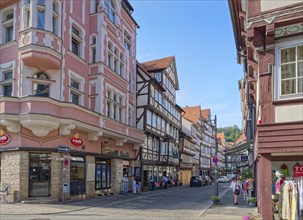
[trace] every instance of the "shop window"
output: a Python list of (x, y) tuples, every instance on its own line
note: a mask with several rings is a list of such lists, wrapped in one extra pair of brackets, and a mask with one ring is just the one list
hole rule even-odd
[(110, 161), (108, 160), (98, 160), (96, 161), (95, 176), (95, 188), (96, 190), (101, 189), (106, 189), (111, 187), (111, 183), (110, 178), (111, 180), (111, 174)]
[(79, 156), (71, 156), (70, 171), (70, 193), (72, 196), (75, 195), (84, 195), (85, 193), (85, 161), (83, 157)]

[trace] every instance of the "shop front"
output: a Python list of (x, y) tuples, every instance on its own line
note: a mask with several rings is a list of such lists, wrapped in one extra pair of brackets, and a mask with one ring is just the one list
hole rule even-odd
[(51, 194), (51, 153), (29, 153), (29, 197), (49, 197)]

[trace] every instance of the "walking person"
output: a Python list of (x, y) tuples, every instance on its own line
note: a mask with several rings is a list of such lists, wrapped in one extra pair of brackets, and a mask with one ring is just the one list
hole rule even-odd
[(239, 183), (236, 177), (233, 177), (232, 180), (230, 187), (230, 189), (233, 193), (234, 203), (234, 205), (237, 205), (238, 203), (238, 196), (240, 193), (240, 188)]
[(166, 189), (167, 189), (168, 178), (166, 177), (166, 173), (164, 173), (162, 178), (161, 183), (163, 184), (163, 188)]
[(135, 176), (135, 173), (132, 177), (132, 189), (133, 193), (137, 193), (137, 184)]

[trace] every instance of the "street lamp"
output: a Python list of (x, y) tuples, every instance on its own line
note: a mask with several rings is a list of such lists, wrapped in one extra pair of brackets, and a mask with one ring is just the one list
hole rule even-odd
[[(214, 170), (214, 196), (217, 196), (218, 198), (218, 183), (217, 178), (218, 160), (218, 156), (217, 158), (218, 152), (217, 135), (217, 117), (216, 114), (214, 119), (205, 120), (205, 122), (214, 122), (214, 128), (215, 146), (215, 160), (213, 157), (212, 161), (215, 165)], [(203, 135), (203, 131), (203, 130), (207, 129), (206, 126), (201, 124), (201, 135)], [(200, 148), (199, 165), (200, 165), (201, 150), (201, 146)], [(203, 140), (203, 136), (201, 137)], [(200, 170), (200, 167), (199, 168)]]

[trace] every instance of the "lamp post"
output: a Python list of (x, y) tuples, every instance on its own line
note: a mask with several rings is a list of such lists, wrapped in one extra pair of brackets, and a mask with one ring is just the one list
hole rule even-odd
[[(217, 136), (217, 116), (215, 115), (214, 123), (215, 127), (214, 126), (215, 142), (215, 156), (217, 159), (218, 151)], [(215, 162), (215, 169), (214, 184), (214, 196), (218, 196), (218, 185), (217, 176), (218, 160), (216, 164)]]
[[(218, 161), (219, 161), (217, 155), (218, 155), (218, 151), (217, 136), (217, 117), (215, 114), (215, 118), (213, 120), (211, 119), (205, 121), (208, 122), (214, 122), (214, 128), (215, 144), (215, 156), (217, 159), (217, 161), (211, 161), (215, 164), (214, 169), (214, 196), (217, 196), (218, 198), (218, 184), (217, 177)], [(200, 148), (199, 165), (200, 165), (201, 150), (201, 146)], [(203, 135), (203, 130), (204, 126), (203, 125), (201, 131), (201, 135)], [(202, 143), (202, 140), (201, 141)]]

